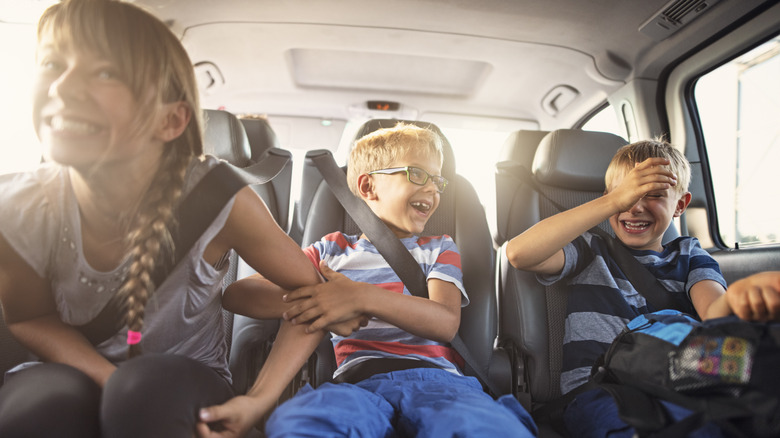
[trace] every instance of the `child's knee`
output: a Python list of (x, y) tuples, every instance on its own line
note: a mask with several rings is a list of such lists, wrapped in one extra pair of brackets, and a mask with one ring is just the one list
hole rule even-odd
[(162, 391), (167, 387), (176, 384), (183, 372), (183, 366), (188, 359), (173, 355), (148, 354), (136, 357), (121, 364), (107, 381), (104, 390), (104, 398), (120, 400), (125, 400), (139, 394), (147, 396)]
[(266, 423), (266, 433), (267, 437), (318, 436), (340, 435), (349, 436), (357, 431), (359, 436), (390, 436), (393, 432), (392, 418), (394, 409), (379, 396), (352, 385), (327, 383), (315, 390), (304, 388), (294, 397), (277, 408)]
[(155, 436), (185, 436), (193, 434), (199, 408), (223, 402), (233, 396), (228, 383), (212, 369), (194, 360), (181, 356), (166, 354), (146, 354), (132, 359), (120, 365), (105, 384), (101, 406), (101, 420), (104, 436), (149, 436), (153, 429)]
[(98, 414), (100, 395), (100, 387), (81, 371), (63, 364), (48, 363), (35, 366), (21, 372), (6, 383), (0, 392), (0, 436), (54, 436), (81, 437), (98, 436)]

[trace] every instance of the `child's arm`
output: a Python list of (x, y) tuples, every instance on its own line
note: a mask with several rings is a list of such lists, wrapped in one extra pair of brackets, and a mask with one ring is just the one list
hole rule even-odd
[(713, 311), (707, 316), (711, 318), (726, 316), (732, 313), (745, 320), (763, 321), (780, 320), (780, 271), (767, 271), (755, 274), (737, 281), (728, 287), (725, 294), (717, 299), (712, 305)]
[(9, 330), (19, 342), (44, 361), (64, 363), (82, 371), (102, 387), (116, 367), (96, 351), (84, 336), (73, 327), (62, 322), (56, 308), (49, 280), (39, 276), (36, 272), (8, 243), (0, 233), (0, 301), (4, 319)]
[[(223, 404), (204, 408), (200, 411), (197, 427), (198, 436), (204, 438), (222, 438), (242, 436), (268, 412), (276, 405), (279, 396), (298, 371), (300, 367), (308, 358), (323, 336), (323, 332), (306, 332), (304, 326), (295, 326), (284, 320), (277, 334), (271, 351), (254, 384), (247, 394), (232, 398)], [(222, 305), (229, 310), (235, 309), (249, 316), (259, 318), (281, 318), (282, 312), (291, 306), (281, 300), (282, 295), (288, 292), (264, 278), (259, 273), (231, 284), (226, 290)], [(359, 317), (326, 327), (327, 329), (345, 336), (365, 325), (365, 317)], [(209, 423), (218, 424), (222, 430), (216, 431), (210, 429)]]
[(510, 241), (507, 246), (507, 256), (511, 264), (516, 268), (543, 274), (555, 274), (560, 272), (564, 265), (563, 247), (580, 235), (613, 215), (629, 209), (647, 193), (654, 190), (661, 190), (669, 188), (676, 184), (676, 176), (663, 166), (670, 163), (666, 158), (650, 158), (636, 165), (624, 178), (618, 187), (597, 199), (560, 213), (541, 221)]
[(222, 302), (223, 308), (231, 312), (259, 319), (278, 319), (290, 307), (281, 299), (288, 291), (263, 277), (262, 275), (256, 273), (252, 275), (235, 281), (228, 286), (223, 293)]
[[(283, 297), (290, 292), (266, 279), (257, 273), (236, 281), (229, 285), (224, 292), (222, 303), (225, 309), (235, 313), (259, 319), (278, 319), (283, 317), (284, 312), (288, 311), (292, 304), (284, 301)], [(347, 336), (367, 324), (367, 318), (360, 314), (355, 318), (337, 322), (326, 327), (327, 330), (343, 336)]]
[(713, 280), (703, 280), (694, 284), (690, 290), (690, 297), (696, 311), (702, 320), (710, 319), (725, 316), (731, 313), (725, 301), (725, 289), (721, 284)]
[[(274, 408), (280, 395), (321, 340), (323, 332), (309, 334), (305, 333), (302, 327), (293, 326), (287, 322), (283, 322), (269, 355), (254, 384), (246, 394), (235, 397), (220, 405), (203, 408), (199, 411), (199, 421), (196, 425), (198, 436), (202, 438), (235, 438), (243, 436), (269, 412)], [(218, 430), (211, 430), (208, 424), (220, 424)]]
[(214, 252), (221, 255), (233, 248), (246, 263), (271, 282), (283, 288), (291, 290), (302, 286), (315, 284), (321, 281), (319, 275), (301, 249), (277, 224), (260, 197), (250, 187), (245, 187), (238, 193), (230, 214), (223, 228), (208, 247), (215, 246)]
[(317, 285), (298, 289), (288, 294), (286, 300), (291, 302), (298, 300), (285, 314), (285, 318), (296, 324), (311, 322), (307, 327), (308, 332), (320, 330), (328, 325), (353, 318), (358, 315), (365, 314), (373, 316), (415, 335), (440, 342), (449, 342), (456, 335), (460, 322), (461, 293), (459, 289), (451, 283), (436, 279), (428, 280), (429, 299), (401, 294), (368, 283), (354, 282), (342, 274), (332, 271), (323, 260), (320, 264), (321, 272), (328, 282)]
[[(245, 307), (255, 314), (264, 316), (279, 315), (282, 309), (273, 299), (279, 299), (280, 289), (294, 289), (302, 286), (318, 284), (322, 279), (296, 243), (280, 229), (260, 198), (251, 188), (245, 187), (237, 195), (226, 224), (209, 246), (212, 253), (221, 254), (232, 248), (252, 267), (265, 278), (279, 287), (267, 297), (251, 287), (242, 291), (240, 286), (225, 297), (229, 308), (239, 310)], [(200, 437), (227, 437), (242, 436), (270, 410), (274, 407), (283, 390), (310, 356), (323, 336), (323, 332), (306, 333), (303, 328), (283, 322), (269, 355), (247, 396), (235, 397), (220, 405), (205, 408), (200, 411), (197, 432)], [(261, 291), (268, 291), (269, 282), (260, 281), (254, 285)], [(266, 300), (272, 309), (265, 311), (260, 309)], [(211, 430), (208, 423), (218, 425), (219, 431)]]

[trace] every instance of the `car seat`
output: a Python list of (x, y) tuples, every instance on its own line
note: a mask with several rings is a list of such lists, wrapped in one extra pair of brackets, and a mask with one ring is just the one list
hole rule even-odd
[[(528, 407), (534, 407), (559, 397), (563, 334), (567, 300), (562, 286), (556, 285), (545, 287), (536, 280), (535, 274), (512, 268), (506, 257), (506, 242), (541, 220), (559, 212), (547, 197), (568, 209), (604, 195), (604, 176), (610, 160), (616, 151), (627, 143), (624, 139), (611, 133), (563, 129), (544, 134), (533, 156), (530, 169), (533, 181), (544, 197), (518, 177), (529, 162), (521, 162), (518, 157), (528, 157), (529, 144), (507, 141), (507, 147), (521, 147), (526, 149), (523, 154), (504, 154), (514, 159), (497, 163), (497, 188), (497, 204), (506, 206), (500, 212), (505, 217), (497, 217), (501, 237), (498, 262), (499, 343), (510, 352), (513, 368), (513, 392)], [(667, 242), (678, 235), (676, 228), (672, 225), (663, 239)], [(607, 220), (598, 226), (614, 236)]]
[[(291, 152), (279, 148), (279, 143), (270, 125), (263, 119), (239, 119), (229, 111), (205, 110), (205, 122), (204, 152), (225, 160), (249, 173), (272, 160), (276, 175), (267, 183), (250, 185), (263, 200), (279, 226), (286, 230), (289, 205), (292, 169)], [(239, 395), (247, 392), (261, 369), (270, 350), (280, 321), (255, 319), (223, 310), (229, 350), (229, 367), (233, 380), (233, 387)], [(255, 273), (254, 269), (233, 253), (230, 258), (230, 266), (223, 280), (223, 289), (238, 279)], [(252, 428), (247, 436), (263, 436), (260, 430)]]
[(277, 170), (276, 176), (265, 184), (253, 184), (252, 188), (258, 193), (281, 228), (286, 230), (288, 222), (292, 171), (291, 153), (279, 147), (279, 143), (271, 127), (265, 119), (240, 119), (228, 111), (205, 109), (204, 114), (205, 123), (204, 134), (204, 152), (224, 160), (252, 174), (257, 165), (273, 156), (281, 163), (287, 162)]
[[(497, 193), (512, 194), (512, 199), (497, 199), (497, 205), (510, 205), (514, 208), (504, 210), (506, 216), (496, 219), (504, 226), (505, 238), (499, 251), (499, 302), (501, 342), (506, 344), (517, 353), (515, 371), (517, 382), (516, 393), (529, 392), (533, 403), (548, 401), (560, 395), (559, 378), (561, 367), (561, 347), (563, 335), (563, 319), (566, 308), (566, 298), (556, 286), (544, 287), (535, 279), (535, 274), (514, 269), (508, 262), (505, 253), (506, 242), (537, 222), (558, 212), (548, 200), (518, 178), (522, 166), (528, 164), (517, 161), (505, 161), (497, 164)], [(537, 185), (548, 196), (560, 204), (569, 207), (583, 203), (601, 196), (604, 190), (604, 176), (609, 160), (617, 149), (626, 144), (625, 140), (612, 134), (572, 130), (558, 130), (545, 135), (536, 149), (530, 170)], [(604, 229), (609, 231), (608, 224)]]
[[(422, 235), (450, 235), (457, 244), (461, 254), (464, 286), (470, 298), (470, 305), (463, 308), (459, 333), (480, 367), (487, 370), (491, 381), (509, 394), (510, 374), (508, 358), (504, 352), (493, 348), (497, 332), (495, 284), (494, 280), (495, 252), (484, 210), (471, 184), (462, 176), (456, 173), (454, 155), (447, 139), (434, 124), (416, 121), (403, 121), (409, 123), (428, 128), (438, 133), (443, 139), (444, 153), (443, 176), (449, 180), (447, 190), (442, 194), (439, 207), (426, 225)], [(353, 220), (346, 213), (330, 190), (326, 183), (322, 182), (314, 194), (303, 234), (302, 245), (307, 246), (331, 232), (342, 231), (348, 234), (356, 234), (360, 232)], [(326, 339), (319, 347), (312, 371), (315, 385), (330, 380), (335, 367), (335, 359), (331, 343)], [(358, 131), (356, 139), (382, 128), (394, 127), (400, 120), (388, 119), (377, 119), (366, 122)], [(307, 168), (313, 168), (312, 163), (307, 163)]]
[[(292, 164), (290, 152), (279, 148), (274, 132), (266, 120), (256, 119), (240, 120), (229, 111), (205, 110), (205, 122), (204, 152), (225, 160), (251, 174), (267, 160), (274, 160), (276, 176), (265, 184), (252, 184), (251, 186), (260, 196), (277, 222), (286, 220), (288, 214)], [(233, 385), (238, 393), (244, 393), (254, 381), (266, 357), (279, 324), (277, 320), (260, 320), (230, 313), (225, 311), (226, 332), (228, 336), (229, 355), (229, 366), (233, 379)], [(234, 254), (231, 258), (229, 269), (223, 280), (223, 288), (238, 279), (253, 274), (254, 270)], [(244, 128), (250, 125), (251, 140)]]
[[(289, 230), (289, 218), (290, 196), (292, 173), (292, 159), (277, 176), (267, 184), (253, 186), (269, 207), (274, 218), (282, 229)], [(282, 149), (275, 133), (267, 120), (263, 118), (239, 118), (247, 135), (251, 152), (251, 163), (259, 163), (269, 154), (283, 154), (287, 156), (291, 156), (290, 152)]]
[[(520, 213), (528, 208), (526, 199), (518, 192), (521, 185), (516, 183), (516, 176), (510, 173), (496, 171), (495, 175), (496, 181), (496, 217), (497, 223), (494, 237), (496, 245), (500, 246), (511, 238), (521, 233), (525, 229), (518, 229), (523, 223), (518, 221), (508, 222), (510, 218), (516, 218)], [(500, 151), (498, 163), (510, 163), (510, 165), (522, 165), (530, 170), (539, 143), (549, 131), (533, 130), (520, 130), (511, 133), (504, 143)]]

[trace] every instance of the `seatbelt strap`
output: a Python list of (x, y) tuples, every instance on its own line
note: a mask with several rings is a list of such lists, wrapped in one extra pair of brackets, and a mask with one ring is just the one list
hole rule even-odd
[[(613, 259), (627, 277), (629, 281), (634, 287), (656, 310), (667, 309), (679, 309), (679, 305), (663, 286), (658, 278), (636, 259), (620, 241), (597, 226), (588, 230), (593, 234), (600, 236), (605, 243)], [(515, 177), (528, 186), (548, 201), (557, 209), (562, 212), (568, 209), (550, 198), (537, 185), (530, 171), (525, 166), (517, 164), (510, 166), (505, 165), (501, 166), (501, 172)]]
[[(336, 163), (331, 153), (326, 150), (317, 150), (307, 153), (306, 158), (313, 162), (337, 199), (359, 227), (366, 235), (413, 295), (428, 299), (427, 281), (421, 268), (409, 251), (380, 218), (376, 216), (367, 204), (356, 196), (349, 190), (343, 170)], [(488, 379), (486, 371), (473, 365), (477, 363), (463, 341), (457, 333), (450, 343), (452, 347), (465, 361), (465, 371), (470, 374), (475, 375), (493, 397), (501, 396), (501, 391)]]
[[(222, 210), (227, 203), (240, 189), (249, 184), (263, 184), (274, 178), (289, 161), (289, 157), (280, 160), (279, 155), (269, 154), (267, 158), (243, 170), (235, 167), (226, 162), (220, 162), (202, 178), (178, 206), (176, 213), (179, 225), (174, 235), (175, 249), (175, 257), (162, 257), (158, 266), (153, 275), (153, 281), (159, 287), (176, 266), (187, 254), (195, 243)], [(117, 293), (108, 302), (97, 316), (83, 325), (75, 326), (93, 345), (97, 345), (118, 333), (124, 325), (122, 310), (124, 305), (123, 298)]]
[(680, 308), (679, 304), (674, 300), (668, 290), (662, 286), (659, 279), (637, 260), (619, 240), (613, 237), (596, 226), (596, 230), (590, 230), (600, 235), (605, 242), (610, 253), (630, 282), (634, 285), (636, 290), (653, 306), (654, 310), (673, 309), (688, 311)]
[(316, 150), (307, 153), (306, 158), (312, 160), (335, 196), (360, 229), (365, 233), (410, 291), (414, 295), (427, 297), (427, 281), (419, 265), (409, 251), (380, 218), (373, 213), (366, 203), (354, 195), (348, 188), (344, 172), (336, 163), (331, 153), (326, 150)]
[[(502, 395), (502, 391), (494, 384), (489, 379), (487, 370), (483, 370), (476, 366), (477, 362), (471, 353), (468, 347), (457, 332), (455, 336), (450, 342), (450, 344), (463, 359), (465, 364), (464, 367), (464, 373), (475, 376), (487, 390), (487, 391), (492, 397), (497, 398)], [(427, 299), (427, 292), (425, 296)]]
[(291, 160), (291, 156), (288, 151), (275, 148), (268, 150), (262, 158), (258, 162), (243, 168), (238, 168), (231, 165), (235, 171), (244, 177), (248, 184), (264, 184), (269, 182), (278, 176)]

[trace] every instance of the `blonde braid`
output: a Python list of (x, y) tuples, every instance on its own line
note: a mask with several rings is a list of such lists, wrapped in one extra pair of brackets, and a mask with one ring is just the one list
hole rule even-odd
[[(125, 296), (126, 322), (129, 330), (140, 333), (143, 327), (145, 307), (155, 288), (153, 273), (163, 257), (173, 257), (174, 252), (172, 236), (172, 231), (177, 225), (175, 210), (182, 193), (186, 171), (192, 156), (186, 153), (177, 153), (178, 148), (170, 148), (168, 155), (163, 161), (147, 193), (149, 198), (137, 215), (134, 228), (128, 235), (128, 242), (132, 259), (127, 278), (120, 292)], [(141, 343), (136, 343), (129, 346), (128, 356), (133, 357), (141, 353)]]

